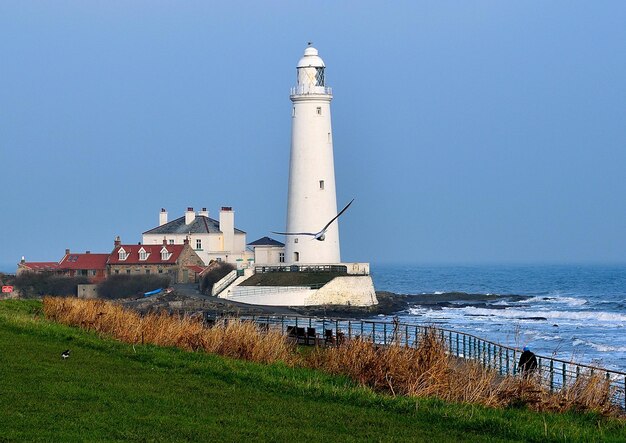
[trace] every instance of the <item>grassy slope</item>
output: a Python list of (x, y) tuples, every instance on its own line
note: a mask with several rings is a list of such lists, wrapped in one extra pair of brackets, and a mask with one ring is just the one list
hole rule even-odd
[[(319, 440), (447, 441), (624, 441), (626, 434), (623, 424), (589, 415), (565, 414), (538, 414), (520, 410), (493, 410), (465, 405), (452, 405), (433, 400), (395, 399), (374, 394), (368, 390), (356, 387), (346, 379), (308, 370), (287, 368), (281, 365), (266, 366), (201, 354), (148, 346), (131, 346), (76, 329), (49, 323), (32, 314), (41, 307), (40, 302), (2, 301), (0, 307), (0, 440), (156, 440), (167, 441), (200, 440), (236, 441), (245, 439), (282, 441), (307, 438)], [(72, 357), (66, 361), (61, 360), (60, 351), (72, 348)]]
[(256, 273), (241, 283), (240, 286), (301, 286), (322, 284), (326, 284), (336, 277), (342, 276), (347, 277), (346, 273), (322, 272), (270, 272), (266, 273)]

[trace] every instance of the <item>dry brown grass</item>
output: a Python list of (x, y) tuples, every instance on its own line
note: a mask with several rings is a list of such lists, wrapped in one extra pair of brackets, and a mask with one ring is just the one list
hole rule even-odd
[(162, 346), (173, 346), (190, 351), (203, 351), (234, 358), (266, 363), (281, 361), (289, 364), (293, 362), (296, 355), (294, 348), (279, 331), (262, 332), (254, 323), (239, 321), (220, 322), (211, 328), (205, 327), (200, 319), (187, 316), (172, 316), (165, 312), (142, 315), (113, 303), (100, 300), (84, 300), (73, 298), (57, 298), (45, 297), (43, 303), (45, 316), (50, 319), (68, 325), (75, 326), (105, 334), (128, 343), (147, 343)]
[(269, 363), (280, 361), (293, 365), (309, 367), (347, 376), (364, 386), (389, 394), (421, 397), (430, 396), (453, 402), (474, 403), (492, 407), (524, 405), (538, 411), (563, 411), (573, 409), (598, 412), (607, 415), (620, 415), (620, 409), (611, 403), (612, 392), (609, 382), (599, 375), (583, 374), (575, 382), (564, 389), (553, 393), (541, 385), (539, 377), (502, 376), (478, 363), (455, 358), (448, 354), (443, 340), (432, 329), (423, 335), (417, 348), (395, 345), (380, 347), (362, 339), (348, 340), (337, 347), (321, 347), (306, 355), (300, 354), (292, 343), (278, 331), (263, 331), (251, 322), (232, 320), (221, 322), (210, 328), (204, 326), (199, 318), (172, 316), (166, 313), (142, 315), (107, 301), (70, 298), (44, 298), (44, 314), (51, 320), (103, 333), (129, 343), (149, 343), (162, 346), (174, 346), (191, 351), (201, 351), (258, 362)]
[(333, 373), (347, 375), (361, 384), (392, 395), (404, 395), (420, 397), (430, 396), (453, 402), (476, 403), (492, 407), (503, 407), (525, 405), (536, 411), (564, 411), (572, 409), (597, 412), (607, 415), (620, 415), (620, 409), (611, 403), (612, 391), (607, 380), (598, 375), (581, 375), (576, 382), (562, 390), (552, 393), (540, 383), (539, 377), (500, 376), (497, 371), (486, 368), (476, 362), (461, 360), (448, 354), (444, 342), (437, 335), (434, 330), (430, 330), (422, 337), (417, 349), (396, 345), (385, 347), (375, 347), (372, 343), (358, 339), (349, 341), (336, 348), (319, 348), (308, 357), (307, 365)]

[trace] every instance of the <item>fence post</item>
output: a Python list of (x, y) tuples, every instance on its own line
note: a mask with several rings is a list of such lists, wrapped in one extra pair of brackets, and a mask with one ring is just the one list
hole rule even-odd
[(514, 376), (517, 372), (517, 364), (516, 351), (514, 348), (513, 353), (513, 374)]
[(566, 386), (566, 363), (563, 363), (562, 366), (562, 388), (564, 389)]
[(467, 354), (465, 352), (465, 334), (463, 334), (463, 358), (467, 358)]
[(336, 346), (339, 347), (339, 321), (337, 320), (335, 320), (335, 338)]
[(364, 339), (364, 323), (361, 319), (360, 323), (361, 339)]
[(281, 316), (281, 333), (283, 336), (285, 332), (284, 329), (284, 316)]
[(505, 355), (506, 361), (506, 371), (507, 377), (510, 373), (509, 360), (509, 350), (507, 347)]
[(409, 347), (409, 332), (408, 325), (405, 325), (405, 340), (406, 347)]
[(459, 336), (457, 331), (456, 334), (456, 356), (459, 357)]
[(383, 324), (383, 332), (384, 336), (383, 339), (383, 343), (386, 347), (387, 343), (387, 336), (386, 338), (387, 332), (387, 325), (385, 321)]
[(554, 384), (554, 362), (551, 358), (549, 367), (550, 373), (550, 392), (553, 392)]
[(503, 373), (502, 354), (502, 350), (501, 346), (498, 346), (498, 356), (499, 366), (498, 371), (499, 369), (499, 374), (502, 375)]
[(376, 342), (375, 339), (375, 330), (376, 322), (372, 322), (372, 341), (375, 345)]
[(351, 322), (352, 321), (348, 320), (348, 339), (351, 340)]

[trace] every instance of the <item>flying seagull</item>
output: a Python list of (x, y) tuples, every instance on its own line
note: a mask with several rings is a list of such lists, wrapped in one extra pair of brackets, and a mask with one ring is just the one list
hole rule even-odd
[(61, 354), (62, 359), (64, 360), (68, 358), (69, 358), (70, 354), (70, 350), (68, 349), (64, 351)]
[(317, 233), (312, 233), (302, 232), (296, 233), (278, 232), (272, 231), (272, 233), (280, 235), (301, 235), (312, 236), (316, 240), (321, 241), (325, 241), (325, 235), (330, 225), (340, 216), (345, 212), (355, 199), (352, 199), (346, 206)]

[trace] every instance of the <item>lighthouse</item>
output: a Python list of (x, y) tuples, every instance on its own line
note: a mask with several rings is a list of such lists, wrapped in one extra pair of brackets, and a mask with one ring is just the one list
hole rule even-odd
[[(323, 228), (337, 213), (330, 103), (333, 98), (331, 88), (327, 87), (325, 81), (325, 65), (317, 50), (309, 43), (297, 65), (297, 84), (291, 90), (290, 98), (293, 104), (291, 112), (292, 123), (287, 216), (287, 232), (294, 233), (316, 232)], [(291, 235), (286, 237), (285, 252), (285, 262), (296, 264), (323, 264), (340, 263), (340, 250), (338, 220), (329, 227), (322, 242), (307, 236)]]

